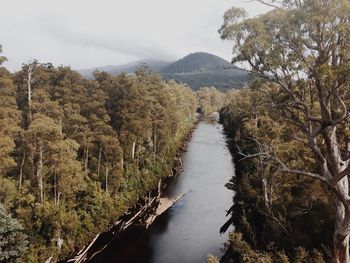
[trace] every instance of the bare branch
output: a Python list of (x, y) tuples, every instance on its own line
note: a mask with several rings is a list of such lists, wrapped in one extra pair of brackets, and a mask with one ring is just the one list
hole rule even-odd
[(267, 6), (274, 8), (279, 8), (281, 7), (274, 4), (271, 3), (274, 2), (279, 2), (277, 1), (273, 1), (270, 3), (267, 2), (263, 0), (252, 0), (247, 2), (252, 2), (256, 1)]
[(345, 103), (339, 96), (335, 91), (335, 95), (336, 97), (340, 103), (343, 109), (343, 114), (339, 120), (333, 121), (334, 126), (336, 124), (337, 124), (341, 123), (346, 120), (348, 116), (348, 112), (347, 107)]
[(328, 184), (329, 186), (329, 180), (323, 176), (317, 173), (309, 172), (297, 169), (292, 169), (287, 166), (284, 162), (277, 157), (276, 153), (275, 152), (272, 156), (270, 153), (262, 151), (260, 142), (254, 139), (250, 138), (248, 138), (258, 143), (259, 148), (259, 152), (252, 154), (247, 154), (243, 153), (238, 147), (238, 154), (242, 155), (243, 157), (241, 160), (248, 158), (262, 157), (266, 157), (270, 159), (271, 160), (275, 161), (280, 165), (279, 170), (283, 172), (293, 173), (295, 174), (304, 175), (312, 178), (317, 179)]
[(337, 183), (350, 173), (350, 167), (349, 165), (346, 169), (339, 173), (331, 179), (331, 185), (335, 186)]

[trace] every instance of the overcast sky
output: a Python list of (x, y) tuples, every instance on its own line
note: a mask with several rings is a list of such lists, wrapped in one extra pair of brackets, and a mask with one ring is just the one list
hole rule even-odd
[(0, 20), (0, 42), (3, 46), (3, 54), (10, 60), (3, 65), (12, 70), (18, 70), (22, 64), (32, 58), (37, 59), (41, 62), (51, 62), (55, 65), (69, 65), (74, 69), (80, 69), (106, 65), (115, 65), (146, 58), (152, 58), (166, 60), (176, 60), (192, 52), (201, 51), (209, 52), (230, 60), (232, 44), (221, 40), (217, 32), (222, 23), (223, 13), (232, 6), (244, 7), (252, 16), (267, 10), (264, 6), (244, 0), (54, 0), (6, 0), (0, 4), (1, 11)]

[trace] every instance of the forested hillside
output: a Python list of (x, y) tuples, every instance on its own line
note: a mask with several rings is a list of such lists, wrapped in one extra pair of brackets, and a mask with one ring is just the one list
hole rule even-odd
[(249, 62), (251, 73), (261, 78), (248, 88), (230, 93), (227, 105), (221, 110), (221, 118), (228, 134), (234, 141), (234, 151), (237, 163), (237, 175), (227, 187), (236, 191), (233, 207), (229, 211), (232, 217), (222, 229), (223, 232), (231, 222), (235, 225), (235, 231), (231, 233), (226, 253), (220, 262), (328, 262), (349, 263), (350, 209), (349, 197), (350, 147), (349, 119), (350, 99), (350, 6), (348, 1), (336, 0), (317, 0), (313, 1), (266, 1), (272, 9), (270, 12), (250, 19), (244, 10), (235, 8), (228, 10), (224, 16), (224, 24), (220, 30), (221, 38), (234, 41), (234, 61), (242, 61)]
[[(187, 87), (172, 82), (166, 83), (146, 68), (139, 69), (134, 76), (121, 75), (114, 77), (106, 73), (96, 73), (93, 80), (83, 79), (81, 75), (67, 67), (54, 67), (50, 64), (42, 64), (35, 61), (24, 65), (20, 71), (12, 74), (3, 67), (0, 68), (0, 221), (4, 223), (0, 227), (0, 262), (43, 262), (51, 257), (52, 261), (63, 258), (73, 251), (79, 249), (98, 233), (104, 230), (110, 225), (142, 196), (156, 186), (160, 178), (167, 176), (172, 168), (175, 154), (183, 139), (193, 127), (197, 105), (196, 95)], [(1, 56), (1, 63), (6, 59)]]
[(197, 53), (192, 53), (162, 69), (161, 73), (163, 78), (168, 79), (173, 79), (180, 83), (187, 83), (192, 89), (196, 90), (202, 87), (213, 86), (223, 91), (233, 88), (240, 88), (244, 86), (244, 84), (248, 82), (249, 78), (248, 73), (237, 67), (232, 65), (225, 60), (217, 56), (203, 52), (195, 52)]
[(159, 73), (164, 80), (174, 80), (179, 83), (185, 83), (194, 90), (198, 90), (199, 88), (212, 86), (223, 91), (225, 91), (231, 88), (241, 88), (250, 80), (249, 76), (246, 72), (239, 68), (230, 64), (229, 62), (217, 56), (203, 52), (194, 52), (174, 62), (168, 62), (152, 59), (148, 59), (117, 66), (108, 66), (82, 70), (78, 71), (85, 77), (92, 78), (94, 70), (105, 71), (114, 76), (123, 73), (133, 74), (140, 65), (145, 64), (153, 71)]
[[(96, 262), (134, 262), (133, 258), (144, 263), (203, 262), (207, 251), (209, 263), (350, 263), (350, 188), (350, 0), (261, 0), (245, 1), (251, 10), (233, 7), (225, 12), (219, 33), (222, 40), (230, 41), (233, 55), (232, 64), (217, 56), (202, 52), (192, 53), (172, 63), (158, 60), (143, 60), (149, 67), (139, 61), (120, 66), (110, 66), (78, 72), (70, 68), (32, 60), (19, 67), (17, 63), (37, 51), (57, 65), (63, 60), (78, 67), (94, 62), (109, 63), (112, 59), (123, 61), (128, 58), (166, 57), (166, 53), (179, 54), (182, 48), (210, 50), (216, 45), (203, 28), (212, 28), (217, 21), (210, 16), (226, 4), (213, 0), (193, 5), (187, 0), (185, 13), (182, 4), (173, 1), (170, 16), (168, 3), (149, 1), (136, 11), (130, 2), (117, 3), (92, 1), (83, 12), (77, 12), (83, 1), (68, 9), (60, 9), (64, 4), (17, 5), (8, 0), (0, 22), (13, 26), (11, 33), (2, 32), (12, 49), (8, 54), (16, 61), (8, 67), (19, 69), (12, 73), (4, 67), (6, 58), (0, 55), (0, 262), (51, 263), (70, 258), (82, 258)], [(202, 118), (218, 110), (220, 114), (220, 125), (215, 118)], [(104, 19), (91, 19), (102, 5)], [(206, 21), (193, 27), (179, 26), (190, 21)], [(184, 169), (187, 181), (172, 172)], [(226, 240), (224, 252), (220, 260), (220, 246)], [(187, 149), (183, 141), (192, 137)], [(15, 11), (26, 16), (9, 16)], [(67, 17), (63, 24), (62, 11)], [(233, 156), (234, 166), (228, 148)]]
[(152, 71), (158, 73), (164, 68), (173, 62), (171, 62), (166, 61), (153, 59), (143, 59), (145, 60), (136, 61), (128, 63), (121, 65), (113, 65), (84, 69), (79, 70), (79, 73), (83, 76), (87, 78), (93, 78), (93, 73), (97, 70), (109, 73), (110, 75), (115, 76), (124, 73), (130, 74), (134, 74), (138, 69), (139, 67), (143, 65), (147, 65)]

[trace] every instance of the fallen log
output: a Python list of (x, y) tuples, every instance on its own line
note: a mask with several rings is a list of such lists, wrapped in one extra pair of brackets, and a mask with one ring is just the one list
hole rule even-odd
[(145, 213), (148, 213), (147, 209), (151, 208), (154, 203), (154, 202), (159, 201), (156, 199), (158, 199), (157, 197), (153, 197), (150, 201), (139, 210), (132, 218), (127, 221), (121, 229), (121, 230), (125, 230), (126, 229), (135, 222), (137, 221), (144, 216)]
[(100, 234), (96, 235), (95, 237), (90, 244), (85, 247), (85, 248), (80, 251), (79, 252), (74, 258), (68, 260), (67, 262), (72, 262), (77, 263), (84, 262), (85, 260), (85, 258), (86, 254), (92, 245), (93, 245), (100, 235)]
[(164, 198), (160, 198), (158, 206), (154, 214), (150, 215), (146, 220), (145, 223), (145, 227), (147, 228), (153, 223), (156, 218), (162, 214), (171, 207), (181, 198), (186, 194), (184, 193), (183, 193), (174, 198), (175, 199)]
[[(90, 243), (79, 251), (74, 253), (69, 256), (70, 258), (59, 262), (68, 262), (81, 263), (91, 259), (105, 248), (117, 235), (133, 225), (140, 225), (148, 227), (153, 223), (155, 219), (176, 203), (184, 194), (182, 194), (173, 199), (161, 198), (161, 193), (170, 182), (164, 179), (164, 182), (159, 182), (157, 189), (147, 194), (154, 196), (152, 198), (149, 196), (145, 198), (141, 198), (138, 203), (121, 217), (106, 231), (97, 235)], [(181, 158), (181, 154), (187, 150), (188, 143), (192, 136), (192, 131), (184, 140), (181, 146), (176, 150), (178, 150), (174, 159), (174, 164), (172, 168), (169, 172), (170, 174), (167, 178), (175, 178), (180, 172), (184, 170)], [(107, 242), (102, 240), (108, 235), (109, 241)], [(98, 243), (102, 243), (102, 246)]]

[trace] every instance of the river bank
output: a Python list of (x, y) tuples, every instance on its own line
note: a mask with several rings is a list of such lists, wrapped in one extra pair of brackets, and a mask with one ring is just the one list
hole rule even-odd
[[(231, 141), (231, 152), (234, 157), (237, 170), (235, 177), (226, 185), (235, 192), (234, 200), (228, 212), (230, 217), (222, 229), (224, 231), (227, 226), (234, 225), (234, 230), (229, 235), (225, 255), (221, 257), (220, 263), (239, 262), (255, 262), (259, 259), (265, 262), (331, 262), (331, 253), (329, 246), (332, 235), (333, 220), (331, 216), (326, 219), (320, 219), (324, 213), (332, 216), (331, 196), (327, 195), (323, 185), (302, 176), (296, 176), (281, 172), (263, 159), (255, 158), (246, 158), (242, 153), (253, 154), (259, 151), (259, 146), (256, 142), (256, 136), (262, 136), (269, 127), (261, 121), (249, 119), (251, 110), (245, 109), (245, 116), (241, 105), (230, 104), (221, 112), (221, 121), (224, 125), (227, 135)], [(317, 198), (309, 200), (310, 192), (313, 196), (317, 192)], [(297, 151), (304, 149), (296, 147)], [(263, 130), (258, 132), (257, 128)]]
[[(161, 198), (162, 193), (183, 168), (182, 166), (181, 155), (186, 151), (188, 144), (192, 137), (192, 135), (197, 126), (198, 121), (194, 123), (192, 128), (183, 139), (174, 156), (174, 163), (168, 175), (159, 181), (158, 185), (146, 195), (141, 197), (127, 212), (116, 220), (116, 222), (103, 232), (98, 234), (92, 239), (90, 243), (85, 246), (80, 250), (73, 253), (66, 259), (59, 262), (72, 262), (77, 263), (88, 262), (96, 255), (103, 251), (105, 247), (130, 227), (137, 226), (142, 228), (147, 227), (152, 224), (156, 217), (163, 213), (179, 199), (180, 199), (183, 195), (171, 199), (167, 198)], [(157, 213), (158, 208), (163, 211)]]
[(228, 190), (224, 186), (234, 174), (234, 167), (230, 153), (227, 147), (226, 137), (223, 133), (222, 125), (214, 121), (200, 121), (195, 131), (186, 151), (182, 156), (184, 170), (172, 182), (163, 193), (164, 197), (173, 198), (182, 193), (186, 194), (176, 204), (155, 220), (154, 224), (145, 230), (144, 227), (136, 226), (130, 228), (116, 238), (99, 254), (94, 256), (90, 262), (160, 263), (184, 262), (189, 263), (205, 262), (208, 253), (220, 257), (222, 253), (223, 244), (227, 239), (227, 234), (220, 235), (219, 229), (226, 220), (226, 210), (232, 203), (233, 192)]

